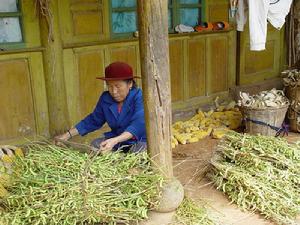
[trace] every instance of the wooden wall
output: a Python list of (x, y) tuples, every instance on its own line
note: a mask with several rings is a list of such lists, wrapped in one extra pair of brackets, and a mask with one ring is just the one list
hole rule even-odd
[(205, 10), (207, 21), (213, 22), (222, 21), (228, 21), (229, 15), (229, 1), (227, 0), (206, 0), (205, 2), (206, 6), (206, 10)]
[(48, 135), (48, 116), (44, 83), (43, 78), (43, 67), (40, 53), (28, 53), (26, 54), (15, 54), (8, 56), (4, 56), (0, 55), (0, 88), (4, 96), (0, 100), (1, 113), (0, 114), (0, 141), (14, 138), (18, 136), (29, 136), (39, 134)]
[(240, 85), (252, 84), (264, 81), (265, 80), (279, 77), (280, 73), (284, 68), (286, 64), (286, 55), (285, 48), (284, 27), (280, 32), (274, 28), (269, 24), (268, 29), (266, 45), (266, 51), (250, 51), (250, 45), (249, 30), (247, 25), (244, 32), (239, 32), (240, 43), (239, 52), (239, 64), (237, 73), (238, 83)]
[(205, 34), (197, 35), (192, 35), (184, 36), (179, 38), (175, 37), (170, 37), (170, 56), (171, 78), (172, 101), (174, 109), (187, 108), (194, 106), (204, 101), (207, 96), (215, 96), (227, 92), (230, 87), (235, 85), (235, 61), (231, 59), (231, 55), (235, 55), (235, 31), (228, 31), (230, 32)]
[[(24, 48), (0, 53), (0, 88), (6, 93), (7, 97), (0, 100), (0, 105), (2, 109), (0, 113), (0, 143), (25, 137), (40, 135), (49, 136), (49, 131), (54, 132), (49, 124), (49, 117), (63, 113), (67, 113), (69, 126), (73, 125), (90, 112), (94, 107), (99, 96), (105, 88), (104, 81), (94, 79), (104, 74), (104, 68), (113, 61), (123, 61), (128, 63), (133, 67), (135, 75), (140, 75), (139, 48), (137, 38), (119, 39), (110, 38), (109, 17), (109, 6), (107, 0), (52, 0), (57, 1), (58, 7), (56, 14), (60, 23), (56, 31), (61, 39), (61, 43), (54, 46), (56, 52), (62, 52), (61, 63), (63, 68), (62, 72), (56, 73), (52, 76), (47, 63), (45, 49), (41, 43), (41, 34), (47, 30), (35, 15), (34, 4), (25, 0), (23, 5), (25, 44)], [(232, 29), (227, 31), (205, 33), (181, 34), (169, 34), (172, 102), (174, 110), (196, 108), (201, 104), (210, 102), (217, 96), (228, 97), (229, 88), (235, 86), (237, 78), (241, 84), (271, 77), (277, 76), (280, 68), (278, 61), (282, 60), (281, 51), (275, 46), (282, 45), (282, 35), (272, 31), (268, 37), (268, 51), (260, 53), (254, 53), (247, 50), (248, 41), (246, 31), (241, 37), (241, 57), (238, 64), (239, 68), (237, 77), (236, 71), (237, 58), (236, 53), (236, 32)], [(228, 20), (228, 0), (207, 0), (205, 4), (205, 14), (209, 22)], [(65, 98), (66, 105), (55, 112), (49, 113), (49, 104), (56, 104), (48, 99), (50, 95)], [(47, 87), (56, 76), (63, 77), (65, 90), (50, 93), (52, 89)], [(247, 62), (259, 61), (254, 65)], [(262, 75), (257, 75), (254, 71), (258, 71)], [(262, 65), (260, 59), (265, 59)]]
[(0, 143), (5, 142), (16, 141), (23, 137), (27, 138), (38, 135), (49, 136), (49, 122), (47, 101), (44, 77), (42, 47), (41, 49), (39, 22), (36, 17), (34, 10), (34, 2), (30, 1), (24, 1), (23, 6), (23, 29), (29, 31), (24, 33), (24, 40), (26, 40), (26, 44), (24, 44), (24, 48), (5, 51), (0, 52), (0, 87), (2, 94), (0, 101)]
[[(109, 40), (109, 28), (98, 29), (100, 24), (107, 24), (107, 20), (105, 14), (108, 8), (107, 1), (100, 1), (101, 5), (97, 4), (98, 0), (80, 1), (65, 0), (62, 7), (60, 7), (60, 15), (64, 15), (61, 28), (63, 36), (64, 48), (64, 63), (68, 104), (68, 109), (72, 125), (93, 109), (100, 93), (106, 88), (103, 82), (95, 79), (96, 75), (103, 75), (105, 66), (114, 61), (124, 61), (128, 63), (133, 67), (135, 74), (140, 75), (138, 40), (136, 38), (123, 41), (113, 40)], [(174, 109), (179, 109), (196, 106), (203, 102), (208, 100), (207, 96), (214, 96), (228, 92), (229, 87), (235, 85), (235, 31), (231, 30), (226, 32), (203, 34), (179, 35), (178, 34), (170, 35), (170, 62), (171, 78), (172, 100)], [(207, 1), (207, 11), (210, 21), (223, 20), (228, 20), (227, 1), (223, 0), (221, 1)], [(86, 23), (80, 23), (79, 20), (84, 19), (94, 26), (86, 27)], [(97, 27), (92, 31), (92, 27)]]

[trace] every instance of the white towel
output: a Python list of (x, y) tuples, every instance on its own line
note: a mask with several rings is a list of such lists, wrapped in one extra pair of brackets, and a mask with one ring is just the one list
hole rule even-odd
[(179, 33), (192, 32), (194, 31), (194, 28), (189, 26), (187, 26), (183, 24), (180, 24), (175, 27), (175, 31)]

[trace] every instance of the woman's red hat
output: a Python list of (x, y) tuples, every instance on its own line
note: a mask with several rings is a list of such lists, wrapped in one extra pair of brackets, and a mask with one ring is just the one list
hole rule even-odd
[(109, 64), (105, 69), (105, 77), (96, 77), (96, 79), (107, 80), (105, 81), (114, 80), (124, 80), (136, 78), (141, 78), (137, 76), (133, 76), (133, 72), (132, 67), (127, 64), (128, 63), (120, 62), (116, 62)]

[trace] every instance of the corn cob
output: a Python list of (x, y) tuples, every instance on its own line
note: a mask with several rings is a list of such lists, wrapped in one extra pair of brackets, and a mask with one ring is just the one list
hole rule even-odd
[(199, 141), (200, 140), (196, 137), (192, 137), (186, 140), (188, 141), (186, 142), (190, 143), (194, 143)]
[(214, 129), (212, 135), (213, 138), (216, 139), (220, 139), (224, 137), (229, 130), (228, 129), (220, 128), (218, 129)]
[(3, 173), (7, 172), (6, 171), (6, 169), (2, 161), (0, 161), (0, 174)]
[[(175, 139), (181, 144), (191, 143), (196, 142), (208, 136), (212, 136), (212, 137), (217, 139), (222, 138), (227, 131), (227, 129), (232, 129), (234, 130), (240, 127), (242, 120), (242, 115), (238, 108), (235, 108), (235, 102), (233, 101), (226, 106), (222, 104), (222, 106), (218, 105), (216, 110), (211, 110), (208, 112), (202, 112), (201, 110), (189, 120), (185, 121), (178, 121), (172, 125), (172, 133)], [(172, 149), (176, 145), (172, 138)], [(214, 132), (211, 131), (214, 130)]]
[(2, 151), (12, 159), (13, 162), (15, 158), (15, 156), (12, 150), (5, 146), (3, 148), (2, 146)]
[(8, 196), (8, 192), (4, 187), (4, 186), (0, 184), (0, 198), (4, 198)]
[(19, 147), (9, 145), (5, 145), (5, 146), (2, 147), (5, 148), (6, 148), (12, 151), (14, 154), (15, 155), (19, 157), (24, 157), (24, 155), (23, 150)]
[(0, 147), (0, 160), (5, 163), (11, 164), (13, 161), (11, 157), (4, 153), (2, 149)]
[(11, 186), (12, 182), (11, 183), (11, 178), (8, 174), (2, 173), (0, 175), (0, 185), (4, 186), (2, 187), (7, 187)]

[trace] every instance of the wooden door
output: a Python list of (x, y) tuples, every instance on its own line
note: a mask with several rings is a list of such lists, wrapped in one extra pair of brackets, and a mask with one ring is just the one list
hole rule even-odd
[(0, 117), (0, 142), (5, 141), (19, 139), (22, 137), (31, 137), (37, 135), (49, 136), (49, 124), (47, 103), (43, 72), (43, 69), (41, 53), (23, 53), (25, 54), (5, 55), (0, 56), (0, 89), (2, 92), (2, 96), (0, 99), (0, 106), (1, 110)]
[(244, 32), (239, 32), (240, 40), (239, 46), (240, 45), (238, 77), (238, 85), (252, 84), (264, 81), (270, 79), (279, 77), (280, 73), (284, 66), (285, 59), (284, 42), (284, 28), (280, 31), (277, 30), (270, 25), (269, 24), (268, 29), (266, 44), (266, 50), (262, 51), (250, 51), (250, 42), (249, 29), (246, 27)]

